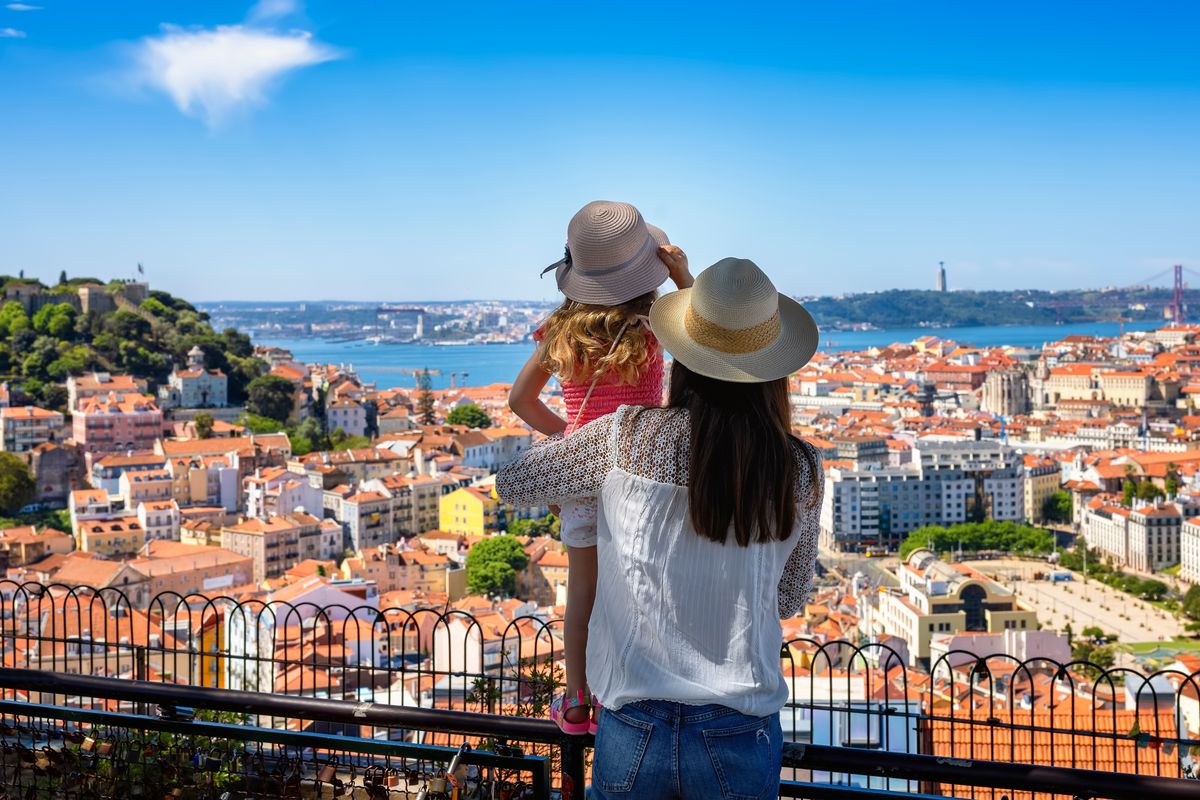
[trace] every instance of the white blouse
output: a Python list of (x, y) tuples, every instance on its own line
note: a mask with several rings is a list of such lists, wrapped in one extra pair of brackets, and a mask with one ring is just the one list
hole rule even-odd
[(503, 500), (525, 506), (598, 495), (598, 579), (587, 648), (587, 677), (591, 690), (605, 707), (616, 709), (634, 700), (659, 699), (697, 705), (717, 703), (751, 716), (767, 716), (782, 709), (789, 693), (781, 671), (782, 618), (793, 616), (808, 596), (815, 566), (822, 475), (818, 452), (803, 443), (817, 466), (815, 475), (800, 448), (796, 447), (798, 516), (795, 530), (786, 541), (740, 547), (732, 540), (723, 546), (695, 533), (688, 509), (688, 452), (691, 433), (686, 410), (646, 409), (626, 406), (586, 425), (567, 437), (544, 440), (498, 473), (496, 486)]

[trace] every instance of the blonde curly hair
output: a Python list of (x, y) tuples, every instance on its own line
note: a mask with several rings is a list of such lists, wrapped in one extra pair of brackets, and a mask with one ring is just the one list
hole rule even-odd
[[(616, 305), (593, 305), (567, 300), (553, 312), (544, 325), (540, 357), (541, 366), (561, 380), (579, 383), (592, 380), (598, 374), (612, 373), (623, 384), (636, 384), (651, 357), (649, 331), (639, 318), (646, 315), (657, 296), (656, 290), (622, 304)], [(613, 342), (619, 334), (621, 338), (614, 349)]]

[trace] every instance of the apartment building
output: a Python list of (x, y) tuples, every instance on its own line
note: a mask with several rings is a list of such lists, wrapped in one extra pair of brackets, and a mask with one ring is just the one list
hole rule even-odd
[(396, 537), (394, 528), (392, 507), (393, 499), (384, 493), (373, 491), (369, 492), (358, 492), (344, 498), (340, 504), (341, 512), (339, 519), (345, 527), (348, 546), (355, 551), (367, 550), (393, 541)]
[(264, 518), (274, 515), (290, 514), (294, 511), (316, 512), (323, 507), (323, 490), (321, 474), (314, 472), (300, 473), (281, 466), (257, 470), (242, 481), (245, 512), (247, 516)]
[(1180, 532), (1180, 565), (1179, 578), (1190, 583), (1200, 583), (1200, 518), (1194, 517), (1183, 521)]
[(64, 417), (61, 413), (32, 406), (0, 408), (0, 427), (2, 431), (0, 442), (0, 451), (22, 454), (30, 451), (42, 444), (61, 441), (64, 435)]
[(180, 537), (181, 516), (179, 507), (173, 499), (140, 502), (136, 506), (138, 520), (144, 530), (147, 541), (152, 542), (159, 540), (172, 541), (178, 541)]
[(1053, 459), (1036, 456), (1026, 456), (1023, 460), (1023, 474), (1024, 518), (1030, 522), (1039, 523), (1045, 519), (1043, 511), (1046, 501), (1058, 491), (1061, 486), (1062, 472), (1059, 463)]
[(968, 566), (943, 562), (930, 550), (918, 549), (898, 566), (894, 573), (899, 582), (899, 588), (881, 589), (878, 593), (864, 595), (862, 629), (867, 637), (896, 636), (908, 642), (910, 664), (928, 667), (935, 635), (977, 631), (995, 633), (1011, 630), (1018, 631), (1038, 630), (1036, 611), (1022, 604), (1010, 590)]
[(253, 574), (252, 559), (221, 548), (182, 544), (178, 542), (153, 541), (148, 543), (136, 559), (130, 560), (129, 565), (147, 578), (150, 596), (173, 592), (184, 597), (193, 594), (217, 595), (230, 588), (245, 586), (251, 582)]
[(239, 503), (239, 476), (241, 471), (236, 453), (219, 455), (188, 456), (172, 457), (167, 461), (167, 468), (172, 478), (172, 490), (175, 501), (182, 507), (207, 506), (219, 507), (228, 512), (236, 511)]
[(327, 408), (327, 422), (328, 430), (333, 431), (340, 429), (349, 436), (365, 436), (367, 428), (367, 412), (362, 403), (348, 397), (343, 397), (329, 404)]
[(469, 486), (452, 491), (440, 498), (440, 521), (437, 527), (443, 531), (471, 536), (480, 536), (499, 530), (504, 514), (502, 505), (492, 493), (479, 487)]
[(1106, 504), (1084, 510), (1081, 532), (1090, 547), (1096, 548), (1114, 559), (1117, 564), (1146, 572), (1155, 572), (1182, 562), (1182, 531), (1185, 519), (1200, 511), (1200, 506), (1193, 505), (1193, 501), (1180, 499), (1175, 502), (1158, 502), (1127, 508), (1123, 506)]
[(247, 518), (233, 525), (226, 525), (221, 532), (221, 548), (252, 558), (254, 583), (279, 577), (289, 568), (305, 559), (326, 560), (339, 556), (343, 550), (343, 532), (341, 527), (331, 520), (323, 520), (306, 513), (295, 513), (288, 515), (273, 516), (265, 519)]
[(75, 529), (77, 550), (107, 557), (115, 557), (134, 554), (144, 546), (146, 540), (145, 533), (137, 516), (131, 514), (81, 521)]
[(50, 555), (71, 553), (75, 545), (71, 535), (53, 528), (45, 528), (39, 532), (32, 526), (23, 526), (0, 531), (0, 551), (7, 553), (7, 562), (10, 567), (22, 566), (34, 563)]
[(895, 550), (910, 531), (926, 525), (948, 525), (979, 520), (1021, 521), (1025, 517), (1023, 463), (1012, 449), (995, 442), (967, 442), (959, 443), (923, 443), (914, 448), (912, 463), (901, 467), (871, 467), (863, 469), (829, 468), (821, 513), (821, 540), (828, 546), (844, 551), (860, 551), (876, 548)]
[(78, 408), (81, 400), (101, 395), (115, 394), (144, 394), (148, 388), (146, 380), (127, 375), (115, 375), (105, 372), (94, 372), (84, 376), (68, 376), (67, 383), (69, 408), (73, 410)]
[(122, 475), (127, 472), (164, 469), (167, 465), (167, 461), (163, 456), (151, 451), (131, 453), (127, 452), (110, 454), (93, 460), (90, 471), (90, 482), (94, 488), (101, 489), (111, 494), (118, 494), (120, 490), (120, 480)]
[(173, 481), (170, 472), (165, 469), (156, 469), (152, 470), (126, 471), (118, 481), (118, 495), (127, 509), (135, 510), (140, 503), (171, 500), (173, 496)]
[(163, 415), (151, 397), (139, 394), (114, 393), (92, 396), (81, 400), (73, 415), (72, 437), (87, 453), (95, 455), (131, 451), (152, 450), (163, 432)]

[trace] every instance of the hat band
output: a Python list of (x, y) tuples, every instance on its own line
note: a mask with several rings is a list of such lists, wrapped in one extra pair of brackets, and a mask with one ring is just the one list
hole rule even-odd
[(781, 331), (781, 321), (778, 309), (770, 318), (759, 324), (746, 329), (727, 329), (700, 316), (689, 303), (684, 318), (684, 325), (687, 332), (695, 342), (703, 346), (728, 354), (746, 354), (764, 349), (775, 342)]

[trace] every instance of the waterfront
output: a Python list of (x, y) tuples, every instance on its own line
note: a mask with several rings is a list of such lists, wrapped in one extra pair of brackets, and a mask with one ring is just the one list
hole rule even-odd
[[(451, 373), (467, 374), (465, 381), (460, 377), (459, 384), (476, 385), (511, 382), (532, 351), (533, 343), (481, 345), (374, 345), (364, 341), (339, 342), (313, 338), (261, 338), (254, 343), (287, 348), (299, 360), (306, 363), (352, 364), (362, 378), (384, 388), (413, 386), (414, 378), (402, 370), (427, 368), (442, 371), (433, 377), (433, 388), (449, 387)], [(868, 331), (830, 331), (822, 334), (822, 350), (859, 350), (901, 342), (908, 342), (930, 335), (978, 346), (1010, 346), (1036, 348), (1070, 335), (1116, 336), (1121, 331), (1118, 323), (1082, 323), (1056, 326), (1002, 326), (947, 328), (910, 328)], [(1126, 326), (1126, 330), (1149, 329), (1152, 325)]]

